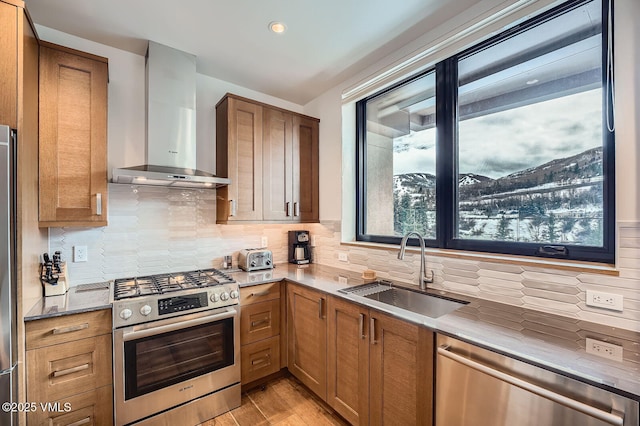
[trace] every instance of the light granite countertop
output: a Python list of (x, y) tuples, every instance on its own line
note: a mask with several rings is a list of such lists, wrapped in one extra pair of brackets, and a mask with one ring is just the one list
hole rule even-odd
[[(29, 311), (24, 318), (25, 321), (29, 321), (67, 315), (87, 312), (105, 309), (110, 309), (112, 305), (111, 287), (110, 283), (98, 283), (94, 285), (83, 285), (72, 287), (63, 295), (44, 297), (39, 300)], [(94, 289), (91, 287), (98, 287)]]
[[(342, 293), (338, 290), (366, 282), (355, 272), (319, 265), (299, 266), (279, 263), (274, 270), (250, 272), (229, 272), (241, 287), (286, 280), (387, 313), (411, 322), (425, 326), (435, 331), (574, 378), (640, 401), (640, 333), (585, 321), (441, 291), (430, 291), (435, 294), (469, 302), (457, 310), (435, 319), (355, 295)], [(73, 286), (66, 295), (44, 298), (28, 312), (25, 321), (102, 309), (111, 307), (112, 296), (109, 290), (78, 291)], [(586, 337), (623, 346), (623, 361), (619, 362), (586, 353)]]

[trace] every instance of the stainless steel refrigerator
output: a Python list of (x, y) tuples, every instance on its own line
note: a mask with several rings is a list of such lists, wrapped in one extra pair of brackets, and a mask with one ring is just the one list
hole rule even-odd
[(0, 413), (0, 425), (8, 425), (17, 424), (16, 414), (6, 410), (7, 404), (17, 402), (16, 330), (17, 319), (16, 314), (16, 213), (16, 149), (17, 139), (16, 132), (7, 126), (0, 125), (0, 324), (1, 328), (0, 345), (0, 404), (3, 404)]

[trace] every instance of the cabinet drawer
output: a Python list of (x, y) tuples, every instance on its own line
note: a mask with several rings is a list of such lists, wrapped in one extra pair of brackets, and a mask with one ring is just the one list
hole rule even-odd
[(39, 406), (37, 411), (28, 415), (28, 424), (42, 426), (109, 426), (113, 425), (112, 387), (109, 385), (87, 392), (51, 402), (59, 404), (60, 411), (43, 411)]
[(240, 302), (241, 306), (245, 306), (251, 304), (263, 302), (269, 300), (280, 299), (280, 282), (273, 282), (275, 283), (270, 283), (247, 287), (240, 288)]
[(264, 339), (279, 335), (280, 333), (280, 300), (278, 299), (250, 305), (241, 308), (240, 337), (241, 345), (252, 343)]
[(111, 335), (103, 335), (57, 345), (27, 351), (27, 389), (29, 401), (40, 401), (44, 402), (53, 401), (69, 396), (112, 384), (112, 364)]
[(50, 318), (41, 320), (28, 321), (25, 323), (26, 343), (26, 349), (29, 350), (67, 342), (84, 338), (107, 334), (111, 335), (112, 329), (111, 309), (106, 309), (97, 311)]
[(267, 339), (248, 345), (242, 347), (241, 352), (241, 383), (246, 384), (280, 371), (280, 338), (278, 336)]

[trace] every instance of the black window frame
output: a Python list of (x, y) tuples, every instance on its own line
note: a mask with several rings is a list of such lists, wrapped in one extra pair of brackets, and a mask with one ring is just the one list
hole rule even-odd
[[(366, 176), (367, 141), (366, 136), (366, 106), (368, 102), (434, 71), (436, 78), (436, 239), (424, 239), (426, 247), (502, 254), (554, 258), (612, 264), (615, 260), (615, 131), (607, 129), (607, 115), (613, 118), (613, 107), (612, 90), (607, 90), (607, 40), (610, 36), (608, 15), (614, 11), (609, 6), (610, 0), (602, 0), (602, 65), (601, 70), (602, 94), (603, 162), (603, 247), (545, 243), (512, 242), (455, 238), (457, 226), (457, 128), (457, 99), (458, 83), (457, 66), (458, 60), (514, 36), (586, 3), (591, 0), (571, 0), (523, 22), (440, 62), (434, 66), (381, 91), (358, 101), (356, 107), (356, 241), (392, 244), (400, 244), (400, 236), (366, 234), (367, 189)], [(568, 251), (559, 253), (549, 249), (546, 254), (539, 251), (550, 246), (563, 246)], [(409, 239), (409, 245), (418, 245), (417, 239)]]

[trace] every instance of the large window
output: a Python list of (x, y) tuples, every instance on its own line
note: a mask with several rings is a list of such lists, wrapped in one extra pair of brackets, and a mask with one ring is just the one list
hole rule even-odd
[(375, 95), (358, 102), (358, 240), (395, 243), (409, 231), (419, 232), (430, 246), (436, 247), (609, 262), (614, 260), (614, 155), (610, 92), (606, 78), (606, 6), (599, 0), (569, 2), (479, 45), (437, 64), (434, 68)]

